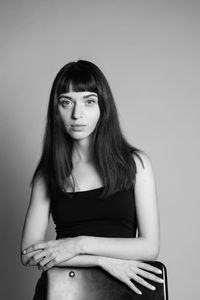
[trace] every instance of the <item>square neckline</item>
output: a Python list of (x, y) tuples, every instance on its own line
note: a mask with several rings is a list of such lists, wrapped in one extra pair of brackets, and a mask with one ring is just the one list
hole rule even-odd
[(66, 192), (62, 191), (64, 194), (72, 194), (87, 193), (97, 191), (102, 189), (106, 187), (104, 186), (102, 186), (100, 187), (88, 190), (75, 191), (74, 193), (74, 191), (70, 192)]

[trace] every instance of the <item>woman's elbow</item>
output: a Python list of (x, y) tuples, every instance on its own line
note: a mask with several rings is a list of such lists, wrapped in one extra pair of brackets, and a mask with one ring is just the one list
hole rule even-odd
[(22, 254), (20, 254), (20, 261), (23, 266), (26, 266), (26, 263), (24, 259)]
[(27, 266), (27, 260), (28, 260), (26, 256), (22, 254), (21, 250), (20, 253), (20, 261), (23, 266)]
[(149, 248), (150, 248), (150, 253), (149, 253), (150, 255), (149, 260), (156, 260), (158, 258), (160, 250), (160, 244), (158, 243), (153, 243), (152, 245), (152, 242)]
[(144, 253), (145, 259), (145, 260), (150, 261), (154, 261), (158, 258), (160, 249), (160, 247), (159, 243), (154, 241), (150, 240), (147, 239), (145, 242), (146, 244)]

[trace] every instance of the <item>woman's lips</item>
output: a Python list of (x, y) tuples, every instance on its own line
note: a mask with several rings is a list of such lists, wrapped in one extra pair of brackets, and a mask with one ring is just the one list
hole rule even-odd
[(71, 124), (72, 130), (77, 131), (81, 131), (83, 129), (85, 129), (83, 128), (87, 125), (72, 125)]
[(74, 127), (81, 126), (87, 126), (83, 124), (74, 124), (70, 126)]

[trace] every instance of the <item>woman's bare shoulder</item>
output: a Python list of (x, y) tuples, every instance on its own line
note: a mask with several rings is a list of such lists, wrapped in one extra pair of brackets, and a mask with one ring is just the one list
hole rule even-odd
[(49, 200), (50, 196), (49, 197), (49, 193), (46, 181), (44, 175), (41, 173), (39, 173), (35, 178), (33, 182), (33, 184), (31, 194), (31, 200), (34, 201)]
[(134, 152), (133, 157), (133, 158), (135, 162), (137, 170), (137, 172), (141, 172), (142, 171), (144, 172), (148, 170), (148, 169), (152, 169), (152, 162), (149, 156), (146, 152), (142, 151), (141, 153), (136, 152), (138, 153), (136, 155)]

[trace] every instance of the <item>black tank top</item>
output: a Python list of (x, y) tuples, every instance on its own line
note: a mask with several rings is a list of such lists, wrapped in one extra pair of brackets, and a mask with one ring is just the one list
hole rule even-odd
[(64, 193), (66, 192), (59, 191), (51, 197), (51, 212), (54, 223), (57, 236), (56, 239), (68, 237), (73, 237), (83, 235), (103, 237), (135, 237), (137, 228), (136, 211), (135, 206), (134, 189), (119, 191), (105, 198), (98, 198), (104, 187), (94, 189), (85, 191)]

